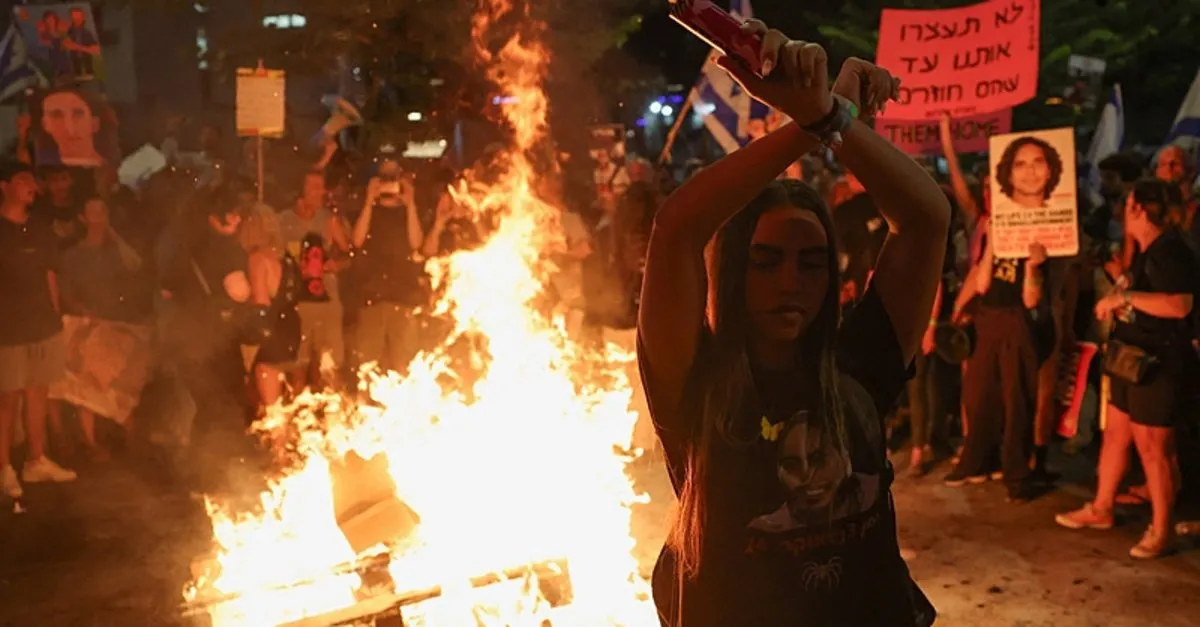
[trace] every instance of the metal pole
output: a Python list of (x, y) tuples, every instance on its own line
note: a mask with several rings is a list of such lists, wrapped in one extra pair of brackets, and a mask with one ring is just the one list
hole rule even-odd
[[(256, 136), (257, 196), (258, 201), (260, 204), (264, 202), (264, 144), (261, 129)], [(265, 76), (267, 72), (262, 58), (258, 58), (258, 73)]]
[(257, 195), (259, 204), (264, 202), (264, 158), (263, 139), (260, 133), (256, 138), (256, 153), (257, 175)]
[(692, 99), (690, 95), (685, 101), (678, 114), (675, 122), (669, 132), (663, 149), (658, 160), (659, 163), (670, 163), (670, 153), (671, 149), (683, 122), (692, 105)]

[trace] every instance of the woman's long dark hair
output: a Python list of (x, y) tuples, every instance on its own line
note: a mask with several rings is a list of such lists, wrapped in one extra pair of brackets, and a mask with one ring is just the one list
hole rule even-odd
[(746, 309), (745, 279), (749, 263), (749, 249), (759, 218), (770, 208), (790, 206), (814, 213), (824, 228), (828, 241), (828, 287), (820, 313), (800, 338), (802, 360), (818, 363), (822, 410), (814, 413), (835, 446), (845, 451), (847, 438), (835, 362), (835, 346), (840, 319), (838, 254), (829, 210), (815, 190), (799, 180), (774, 181), (720, 230), (708, 262), (709, 287), (707, 325), (689, 381), (689, 394), (682, 411), (696, 419), (686, 439), (686, 463), (675, 524), (667, 541), (675, 553), (680, 578), (693, 578), (698, 574), (707, 518), (707, 495), (709, 464), (716, 444), (720, 442), (735, 446), (747, 446), (750, 442), (739, 433), (738, 422), (744, 420), (746, 411), (758, 403), (747, 349), (748, 313)]

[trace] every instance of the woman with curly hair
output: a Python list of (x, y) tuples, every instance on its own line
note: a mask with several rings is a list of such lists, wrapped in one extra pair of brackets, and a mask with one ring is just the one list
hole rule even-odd
[(995, 175), (1001, 191), (1006, 197), (1021, 207), (1033, 209), (1043, 208), (1061, 181), (1064, 168), (1062, 158), (1054, 147), (1040, 138), (1029, 136), (1016, 139), (1005, 150), (997, 166)]

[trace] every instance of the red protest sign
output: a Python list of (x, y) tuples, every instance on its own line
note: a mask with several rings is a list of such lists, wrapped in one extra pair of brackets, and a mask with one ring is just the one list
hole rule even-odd
[[(877, 119), (875, 123), (876, 131), (907, 154), (915, 156), (928, 155), (942, 155), (943, 151), (940, 136), (940, 120), (928, 120), (910, 121)], [(1012, 112), (1010, 108), (992, 113), (953, 119), (951, 123), (951, 135), (955, 152), (960, 153), (987, 152), (989, 147), (989, 138), (994, 135), (999, 135), (1011, 132)]]
[(900, 100), (888, 106), (888, 118), (911, 120), (935, 118), (947, 111), (956, 116), (976, 115), (1013, 107), (1032, 98), (1036, 95), (1039, 61), (1040, 0), (989, 0), (980, 4), (954, 9), (926, 10), (884, 9), (882, 16), (876, 63), (902, 79)]

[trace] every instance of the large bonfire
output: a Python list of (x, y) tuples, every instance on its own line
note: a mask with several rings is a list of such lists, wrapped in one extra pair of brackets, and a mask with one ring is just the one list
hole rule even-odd
[[(497, 216), (496, 227), (482, 247), (430, 263), (430, 271), (444, 289), (434, 311), (455, 327), (442, 347), (418, 355), (405, 375), (365, 376), (362, 385), (371, 402), (360, 403), (329, 395), (305, 395), (287, 408), (275, 408), (264, 429), (285, 422), (300, 430), (296, 451), (300, 460), (261, 497), (261, 509), (246, 515), (218, 502), (208, 502), (216, 551), (210, 565), (184, 593), (190, 602), (202, 605), (215, 625), (276, 625), (315, 620), (364, 604), (372, 598), (362, 565), (381, 561), (391, 580), (389, 600), (411, 591), (434, 591), (406, 610), (406, 625), (478, 625), (647, 625), (658, 624), (632, 551), (629, 507), (638, 499), (625, 472), (636, 415), (629, 410), (630, 392), (621, 361), (631, 357), (612, 347), (598, 360), (566, 336), (561, 316), (544, 314), (539, 306), (550, 265), (546, 254), (562, 244), (558, 207), (538, 193), (544, 169), (533, 158), (545, 136), (547, 103), (542, 86), (549, 55), (537, 38), (538, 27), (524, 28), (497, 50), (488, 46), (489, 28), (514, 10), (507, 0), (483, 0), (471, 27), (476, 54), (504, 100), (512, 141), (489, 180), (455, 188), (456, 198), (478, 216)], [(391, 496), (420, 518), (403, 536), (367, 549), (352, 546), (336, 514), (335, 478), (345, 458), (385, 461)], [(539, 581), (547, 567), (561, 575), (569, 573), (570, 603), (552, 610)], [(476, 352), (469, 384), (457, 376), (463, 360), (452, 356), (464, 337)]]

